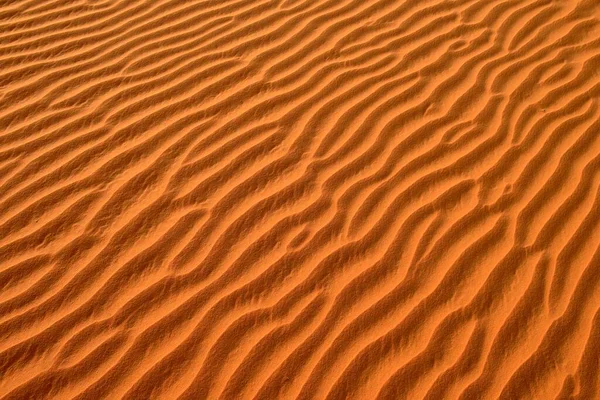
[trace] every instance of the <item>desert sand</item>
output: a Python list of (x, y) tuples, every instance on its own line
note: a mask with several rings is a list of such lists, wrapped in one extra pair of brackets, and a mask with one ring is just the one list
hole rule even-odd
[(4, 0), (0, 2), (0, 399), (374, 399), (600, 399), (600, 0)]

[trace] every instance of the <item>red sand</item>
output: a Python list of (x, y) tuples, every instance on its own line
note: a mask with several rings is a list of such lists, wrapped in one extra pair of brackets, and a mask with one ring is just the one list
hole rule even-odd
[(5, 0), (0, 2), (0, 398), (5, 399), (442, 399), (599, 399), (600, 374), (600, 0), (579, 0)]

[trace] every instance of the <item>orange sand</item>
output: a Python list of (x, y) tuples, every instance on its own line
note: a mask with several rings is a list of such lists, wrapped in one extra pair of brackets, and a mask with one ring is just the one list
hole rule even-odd
[(600, 399), (600, 0), (5, 0), (0, 2), (0, 399), (8, 399), (456, 399)]

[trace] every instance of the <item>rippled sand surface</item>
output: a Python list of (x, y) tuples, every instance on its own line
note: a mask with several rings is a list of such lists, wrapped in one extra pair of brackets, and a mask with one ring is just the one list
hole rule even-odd
[(267, 400), (400, 399), (600, 399), (600, 1), (587, 0), (0, 0), (0, 399), (262, 399)]

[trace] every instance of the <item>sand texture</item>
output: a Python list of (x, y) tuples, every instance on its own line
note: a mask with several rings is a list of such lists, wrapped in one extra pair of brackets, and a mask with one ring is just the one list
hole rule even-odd
[(369, 400), (600, 399), (600, 0), (0, 0), (0, 399), (232, 399)]

